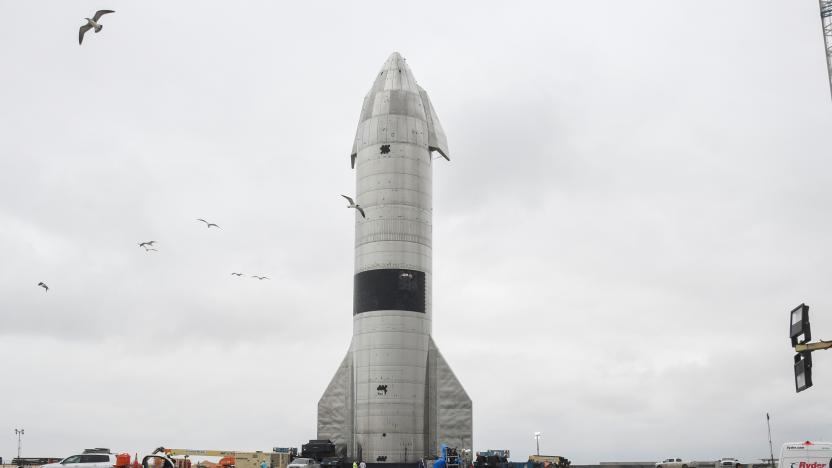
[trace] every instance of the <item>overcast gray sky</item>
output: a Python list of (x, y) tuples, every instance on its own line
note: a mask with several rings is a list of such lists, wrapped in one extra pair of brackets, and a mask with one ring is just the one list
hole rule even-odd
[[(771, 412), (774, 448), (789, 440), (832, 439), (832, 355), (815, 353), (815, 389), (794, 394), (787, 311), (803, 301), (810, 304), (815, 337), (832, 336), (830, 169), (832, 115), (817, 1), (728, 1), (352, 2), (3, 0), (0, 4), (0, 252), (0, 456), (11, 458), (17, 450), (13, 427), (25, 427), (24, 456), (66, 456), (95, 445), (141, 453), (157, 446), (250, 450), (299, 445), (316, 435), (316, 403), (348, 347), (352, 331), (353, 215), (338, 194), (355, 191), (349, 155), (363, 97), (388, 54), (399, 50), (430, 95), (449, 139), (452, 162), (437, 161), (434, 174), (434, 337), (474, 402), (474, 449), (509, 448), (517, 461), (534, 452), (533, 432), (542, 431), (541, 451), (582, 462), (735, 456), (748, 463), (768, 455), (765, 412)], [(81, 20), (102, 7), (118, 11), (102, 19), (104, 30), (76, 44)], [(231, 271), (268, 275), (272, 281), (232, 278)], [(157, 239), (159, 252), (146, 253), (135, 244)], [(214, 220), (223, 230), (206, 230), (195, 218)]]

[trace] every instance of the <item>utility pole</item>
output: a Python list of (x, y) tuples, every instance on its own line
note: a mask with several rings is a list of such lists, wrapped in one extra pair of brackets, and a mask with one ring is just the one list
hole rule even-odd
[(15, 428), (14, 430), (16, 435), (18, 436), (18, 448), (17, 452), (18, 466), (23, 465), (20, 461), (22, 444), (21, 443), (21, 438), (24, 433), (24, 429), (22, 428), (19, 429)]
[(770, 419), (769, 413), (766, 413), (766, 417), (767, 421), (768, 431), (770, 450), (770, 463), (772, 467), (773, 468), (775, 467), (774, 463), (773, 452), (772, 442), (771, 438)]
[(832, 0), (819, 0), (821, 21), (822, 21), (822, 28), (824, 39), (827, 64), (830, 86), (830, 92), (832, 92)]
[(536, 453), (538, 457), (540, 455), (539, 444), (539, 440), (542, 435), (542, 433), (540, 432), (536, 432), (535, 431), (534, 436), (536, 440), (536, 446), (537, 448)]

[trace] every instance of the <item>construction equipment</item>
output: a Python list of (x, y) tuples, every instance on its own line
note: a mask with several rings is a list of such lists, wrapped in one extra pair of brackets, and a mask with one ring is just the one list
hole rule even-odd
[(170, 457), (176, 462), (176, 468), (189, 468), (190, 460), (187, 466), (179, 462), (183, 459), (177, 459), (171, 457), (180, 456), (189, 457), (193, 456), (208, 457), (220, 457), (219, 463), (199, 463), (203, 466), (207, 466), (225, 468), (261, 468), (261, 464), (265, 461), (269, 468), (286, 468), (290, 461), (291, 453), (287, 452), (264, 452), (260, 451), (252, 452), (243, 452), (219, 450), (185, 449), (166, 448), (160, 447), (165, 454)]
[(538, 455), (530, 455), (527, 462), (513, 462), (509, 461), (510, 453), (508, 450), (486, 450), (488, 451), (477, 452), (477, 456), (473, 466), (477, 468), (570, 468), (571, 462), (567, 458), (560, 456)]
[(473, 465), (477, 468), (494, 468), (507, 463), (510, 456), (510, 451), (506, 449), (507, 450), (488, 450), (477, 452)]
[(319, 462), (328, 457), (336, 457), (336, 449), (334, 444), (331, 440), (325, 439), (321, 440), (311, 440), (306, 444), (302, 444), (301, 457), (310, 458), (314, 459)]
[(176, 462), (168, 455), (164, 453), (165, 449), (164, 447), (158, 447), (149, 455), (144, 456), (141, 464), (142, 468), (174, 468)]
[(443, 456), (446, 462), (446, 468), (460, 468), (460, 458), (457, 449), (452, 447), (448, 447), (443, 444), (442, 447)]
[[(197, 464), (204, 467), (234, 468), (236, 463), (235, 456), (236, 452), (213, 450), (171, 449), (163, 449), (164, 453), (170, 457), (175, 463), (175, 468), (191, 468), (193, 463), (187, 458), (193, 456), (216, 457), (220, 458), (218, 462), (201, 462)], [(171, 458), (177, 456), (184, 456), (184, 459), (180, 458)]]
[(533, 463), (537, 466), (544, 468), (569, 468), (571, 465), (571, 461), (565, 457), (559, 456), (535, 455), (530, 455), (529, 458), (529, 462)]
[(180, 449), (162, 448), (162, 451), (169, 456), (198, 456), (221, 457), (234, 457), (237, 452), (232, 451), (214, 450), (188, 449)]

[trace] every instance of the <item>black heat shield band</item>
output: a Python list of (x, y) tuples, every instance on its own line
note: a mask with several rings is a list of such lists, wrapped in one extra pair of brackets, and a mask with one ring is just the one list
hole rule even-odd
[(354, 276), (354, 314), (378, 310), (399, 310), (425, 313), (426, 302), (425, 279), (425, 273), (420, 271), (400, 269), (376, 269), (360, 272)]

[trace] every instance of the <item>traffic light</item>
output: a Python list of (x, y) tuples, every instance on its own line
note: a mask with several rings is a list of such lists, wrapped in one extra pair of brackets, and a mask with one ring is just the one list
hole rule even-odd
[(809, 388), (813, 385), (812, 380), (812, 364), (811, 351), (807, 351), (805, 352), (797, 353), (794, 357), (794, 362), (795, 384), (797, 393)]
[(799, 344), (803, 344), (811, 341), (811, 331), (809, 319), (809, 306), (802, 304), (791, 311), (790, 316), (790, 334), (791, 342), (793, 347)]

